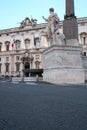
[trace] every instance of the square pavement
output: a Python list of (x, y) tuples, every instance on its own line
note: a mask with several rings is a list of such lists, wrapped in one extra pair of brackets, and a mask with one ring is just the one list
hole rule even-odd
[(42, 82), (33, 82), (21, 83), (15, 82), (17, 83), (5, 82), (6, 81), (2, 82), (0, 80), (0, 130), (87, 130), (87, 84), (77, 85), (69, 85), (65, 84), (59, 85), (50, 84)]

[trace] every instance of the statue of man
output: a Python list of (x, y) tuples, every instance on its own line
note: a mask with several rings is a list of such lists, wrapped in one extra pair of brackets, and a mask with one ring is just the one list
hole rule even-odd
[(47, 19), (43, 16), (42, 18), (46, 21), (48, 22), (48, 27), (47, 25), (46, 32), (48, 37), (50, 41), (50, 44), (55, 44), (56, 42), (55, 33), (59, 28), (59, 18), (57, 14), (55, 12), (54, 14), (54, 9), (52, 8), (49, 9), (50, 14), (48, 18)]
[(25, 25), (24, 19), (23, 21), (19, 23), (22, 24), (20, 26), (22, 29)]
[(25, 19), (25, 26), (31, 25), (30, 19), (27, 17)]

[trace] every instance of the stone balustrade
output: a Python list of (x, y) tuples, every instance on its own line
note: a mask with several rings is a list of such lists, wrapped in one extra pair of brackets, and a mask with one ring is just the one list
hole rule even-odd
[(43, 81), (43, 77), (38, 77), (38, 80), (37, 77), (23, 77), (25, 78), (21, 77), (12, 77), (12, 82), (19, 82), (24, 81), (25, 82), (29, 82), (34, 81), (32, 82), (37, 81)]

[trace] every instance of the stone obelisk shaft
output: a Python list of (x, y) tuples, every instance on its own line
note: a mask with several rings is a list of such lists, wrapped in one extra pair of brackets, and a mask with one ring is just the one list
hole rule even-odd
[(63, 24), (63, 32), (65, 35), (67, 40), (68, 39), (78, 39), (78, 25), (76, 17), (74, 11), (74, 0), (66, 0), (66, 14), (64, 18), (65, 18)]
[(69, 16), (74, 15), (74, 0), (66, 0), (66, 15)]

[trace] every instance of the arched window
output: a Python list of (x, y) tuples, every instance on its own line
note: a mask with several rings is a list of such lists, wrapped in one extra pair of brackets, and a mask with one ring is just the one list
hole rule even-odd
[(6, 47), (6, 51), (9, 51), (10, 43), (11, 42), (7, 41), (5, 43)]
[(26, 39), (24, 40), (25, 44), (25, 48), (28, 49), (29, 49), (30, 43), (30, 39)]
[(20, 40), (16, 40), (15, 43), (15, 48), (16, 50), (20, 50), (21, 42)]
[(80, 34), (81, 42), (82, 45), (85, 45), (86, 43), (87, 34), (84, 32)]

